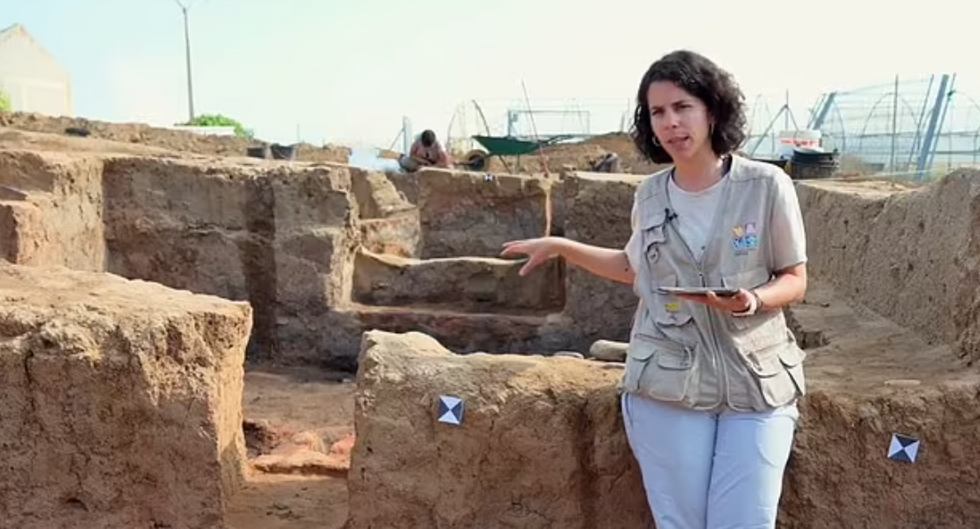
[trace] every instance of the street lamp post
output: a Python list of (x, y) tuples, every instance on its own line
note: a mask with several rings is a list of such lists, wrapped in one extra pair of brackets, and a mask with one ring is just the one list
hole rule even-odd
[(188, 98), (188, 110), (189, 114), (188, 123), (193, 122), (195, 115), (193, 93), (193, 87), (189, 30), (188, 14), (190, 5), (182, 3), (181, 0), (174, 0), (181, 10), (183, 18), (185, 46), (186, 64), (187, 96)]

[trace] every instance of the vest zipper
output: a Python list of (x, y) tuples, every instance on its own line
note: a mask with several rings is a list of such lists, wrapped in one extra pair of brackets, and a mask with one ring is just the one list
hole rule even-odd
[[(721, 207), (714, 214), (706, 243), (701, 258), (697, 258), (686, 241), (671, 220), (667, 220), (674, 233), (684, 246), (697, 269), (702, 287), (707, 287), (703, 269), (703, 259), (715, 238), (719, 224), (725, 217), (725, 213), (731, 192), (731, 186), (730, 181), (724, 183), (725, 188), (719, 203)], [(719, 400), (715, 406), (727, 403), (729, 388), (726, 364), (721, 355), (726, 354), (721, 348), (715, 326), (719, 323), (713, 315), (710, 307), (704, 306), (703, 309), (709, 325), (708, 333), (715, 352), (711, 359), (716, 361), (720, 370)], [(662, 187), (669, 207), (670, 201), (669, 183), (675, 173), (672, 168)], [(734, 171), (736, 162), (733, 156), (731, 162), (722, 178), (730, 178), (730, 174)]]
[[(722, 353), (715, 328), (716, 321), (709, 307), (704, 306), (703, 309), (708, 322), (708, 331), (710, 342), (713, 343), (715, 354), (710, 356), (717, 364), (720, 369), (719, 392), (719, 401), (714, 405), (717, 406), (726, 402), (728, 393), (728, 382), (727, 371), (724, 360), (719, 356), (725, 353)], [(702, 254), (701, 259), (697, 258), (686, 241), (680, 233), (678, 228), (668, 221), (674, 234), (681, 242), (695, 265), (699, 275), (700, 281), (702, 288), (707, 286), (702, 266), (703, 262), (702, 260), (707, 251), (708, 247), (711, 243), (711, 238), (706, 242), (705, 250)], [(711, 232), (713, 233), (717, 227), (717, 218), (712, 224), (712, 228)], [(717, 211), (716, 216), (722, 213)]]
[(702, 267), (702, 260), (697, 258), (685, 239), (683, 237), (672, 221), (667, 221), (676, 236), (681, 241), (688, 253), (691, 259), (696, 265), (700, 280), (701, 287), (707, 287)]

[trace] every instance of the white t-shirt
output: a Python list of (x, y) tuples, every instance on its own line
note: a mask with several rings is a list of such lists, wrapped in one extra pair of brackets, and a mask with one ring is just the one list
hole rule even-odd
[[(779, 270), (807, 262), (805, 231), (802, 213), (793, 180), (786, 173), (780, 173), (774, 179), (775, 192), (772, 217), (769, 221), (769, 234), (774, 270)], [(702, 191), (688, 192), (681, 189), (671, 180), (667, 186), (672, 209), (677, 216), (673, 221), (684, 240), (699, 260), (705, 245), (711, 235), (710, 231), (723, 191), (728, 179), (727, 175), (716, 184)], [(638, 234), (636, 227), (636, 203), (630, 217), (634, 228), (630, 243), (626, 245), (627, 256), (632, 268), (636, 270), (644, 256), (633, 240)]]
[(728, 179), (727, 175), (708, 188), (694, 192), (684, 190), (678, 186), (672, 177), (668, 183), (668, 191), (672, 212), (676, 216), (673, 221), (681, 236), (694, 254), (696, 259), (700, 260), (706, 245), (715, 214), (719, 208), (721, 196)]

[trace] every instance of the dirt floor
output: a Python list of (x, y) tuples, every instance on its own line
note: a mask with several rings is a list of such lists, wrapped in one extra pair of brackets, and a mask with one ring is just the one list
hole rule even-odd
[[(323, 370), (309, 367), (285, 368), (270, 366), (250, 366), (246, 371), (245, 384), (244, 415), (246, 422), (264, 424), (273, 435), (287, 436), (292, 433), (313, 431), (319, 435), (327, 446), (353, 433), (353, 396), (355, 388), (351, 374)], [(348, 513), (346, 479), (341, 475), (275, 474), (253, 470), (244, 489), (234, 498), (228, 512), (229, 529), (340, 529), (344, 524)], [(255, 442), (249, 442), (250, 452), (254, 451)]]

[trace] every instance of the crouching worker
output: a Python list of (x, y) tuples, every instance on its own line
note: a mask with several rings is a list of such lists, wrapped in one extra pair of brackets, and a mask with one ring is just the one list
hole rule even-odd
[(414, 142), (408, 154), (404, 154), (399, 157), (399, 164), (404, 171), (409, 172), (415, 172), (423, 167), (433, 167), (448, 168), (451, 163), (448, 154), (437, 140), (435, 133), (431, 130), (425, 130)]
[[(621, 386), (621, 411), (626, 437), (639, 466), (652, 515), (659, 529), (775, 529), (784, 475), (798, 419), (797, 401), (805, 392), (803, 353), (788, 327), (782, 308), (803, 299), (807, 284), (804, 224), (792, 179), (778, 167), (731, 154), (746, 138), (743, 97), (731, 76), (705, 57), (682, 50), (659, 59), (645, 72), (638, 90), (633, 136), (639, 151), (653, 163), (673, 165), (650, 176), (637, 187), (632, 210), (632, 237), (623, 248), (600, 248), (554, 236), (506, 243), (503, 256), (528, 255), (522, 275), (554, 256), (601, 277), (633, 286), (640, 300), (633, 320)], [(706, 287), (734, 289), (735, 294), (673, 295), (658, 287)]]
[(591, 162), (591, 168), (593, 172), (606, 173), (619, 173), (620, 171), (619, 156), (615, 153), (607, 153), (602, 157)]

